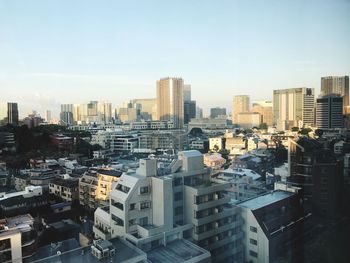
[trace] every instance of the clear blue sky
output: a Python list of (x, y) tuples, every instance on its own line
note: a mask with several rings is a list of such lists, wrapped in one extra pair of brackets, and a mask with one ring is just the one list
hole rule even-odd
[(250, 94), (252, 99), (271, 99), (273, 89), (307, 86), (319, 90), (321, 75), (350, 75), (350, 0), (234, 0), (224, 1), (218, 0), (204, 1), (178, 0), (174, 1), (130, 0), (126, 1), (48, 0), (37, 1), (0, 0), (0, 100), (19, 101), (22, 115), (32, 108), (42, 112), (47, 108), (57, 112), (59, 103), (80, 103), (90, 100), (110, 100), (115, 105), (128, 99), (155, 97), (155, 80), (168, 76), (182, 76), (192, 87), (192, 95), (198, 105), (206, 109), (215, 106), (230, 107), (233, 94)]

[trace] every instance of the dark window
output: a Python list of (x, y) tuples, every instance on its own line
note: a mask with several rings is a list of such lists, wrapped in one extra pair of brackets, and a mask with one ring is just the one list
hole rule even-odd
[(250, 231), (256, 233), (257, 233), (257, 228), (252, 226), (250, 226)]

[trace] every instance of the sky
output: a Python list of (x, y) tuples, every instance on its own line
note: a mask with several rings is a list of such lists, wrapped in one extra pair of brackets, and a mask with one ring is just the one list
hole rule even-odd
[(19, 103), (20, 115), (24, 117), (30, 110), (36, 110), (43, 115), (47, 108), (57, 115), (60, 103), (83, 103), (92, 100), (109, 100), (115, 106), (129, 99), (155, 97), (157, 79), (168, 76), (181, 77), (192, 86), (192, 97), (207, 113), (209, 108), (217, 106), (231, 108), (233, 95), (249, 94), (252, 101), (272, 99), (272, 89), (303, 87), (312, 87), (319, 93), (321, 77), (331, 75), (350, 75), (350, 0), (195, 0), (158, 1), (154, 0), (102, 1), (78, 0), (21, 0), (0, 0), (0, 101), (15, 101)]

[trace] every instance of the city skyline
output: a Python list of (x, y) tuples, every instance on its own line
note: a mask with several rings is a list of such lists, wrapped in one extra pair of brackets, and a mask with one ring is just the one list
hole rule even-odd
[(115, 105), (132, 98), (155, 98), (156, 79), (167, 76), (182, 77), (192, 86), (192, 96), (207, 114), (210, 107), (222, 107), (230, 109), (233, 95), (248, 94), (252, 100), (272, 100), (272, 90), (302, 87), (314, 88), (317, 96), (320, 90), (322, 76), (336, 76), (349, 75), (350, 64), (349, 51), (350, 42), (348, 25), (350, 20), (347, 14), (350, 9), (350, 1), (295, 1), (288, 3), (269, 1), (270, 5), (255, 0), (253, 9), (250, 4), (237, 1), (224, 1), (219, 5), (204, 0), (200, 3), (190, 2), (164, 3), (155, 1), (152, 5), (140, 1), (132, 3), (108, 2), (101, 6), (89, 1), (71, 3), (64, 1), (54, 4), (43, 1), (21, 2), (22, 9), (18, 9), (18, 1), (0, 3), (0, 48), (0, 87), (3, 101), (18, 101), (21, 118), (33, 109), (43, 114), (50, 109), (55, 117), (58, 113), (60, 103), (79, 103), (92, 100), (109, 100)]

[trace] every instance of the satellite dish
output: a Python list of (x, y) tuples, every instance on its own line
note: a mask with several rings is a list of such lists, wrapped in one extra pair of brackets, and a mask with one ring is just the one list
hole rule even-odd
[(57, 255), (61, 255), (62, 254), (61, 251), (57, 251)]

